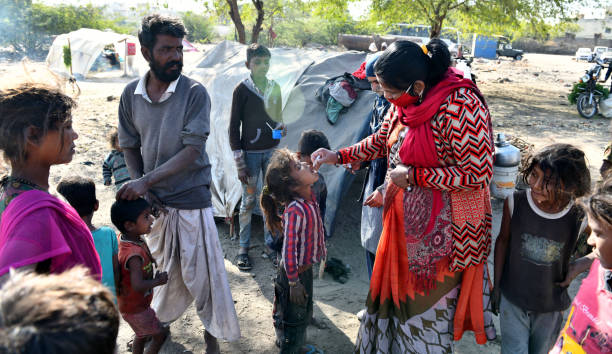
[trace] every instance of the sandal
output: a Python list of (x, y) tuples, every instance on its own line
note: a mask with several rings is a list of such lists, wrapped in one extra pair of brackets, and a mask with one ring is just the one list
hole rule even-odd
[(278, 262), (277, 255), (276, 251), (270, 250), (268, 253), (265, 249), (260, 256), (263, 257), (261, 258), (270, 260), (275, 268), (279, 267), (278, 266)]
[(237, 258), (237, 267), (242, 271), (247, 271), (252, 269), (252, 265), (249, 258), (248, 254), (244, 253), (242, 254), (238, 254), (236, 258)]
[(321, 350), (312, 345), (309, 344), (305, 346), (306, 351), (307, 350), (306, 354), (323, 354), (325, 353)]

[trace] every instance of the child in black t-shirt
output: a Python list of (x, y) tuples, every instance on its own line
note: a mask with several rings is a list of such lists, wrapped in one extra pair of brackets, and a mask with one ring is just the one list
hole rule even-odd
[(500, 232), (495, 245), (495, 272), (493, 296), (493, 311), (499, 312), (502, 342), (502, 353), (548, 353), (560, 331), (563, 311), (569, 307), (571, 301), (566, 288), (579, 273), (587, 270), (593, 259), (592, 254), (570, 263), (570, 258), (576, 246), (579, 235), (587, 228), (584, 213), (573, 201), (588, 193), (590, 188), (590, 176), (584, 154), (581, 150), (567, 144), (555, 144), (545, 148), (530, 160), (524, 172), (525, 181), (529, 186), (528, 190), (516, 192), (505, 200)]

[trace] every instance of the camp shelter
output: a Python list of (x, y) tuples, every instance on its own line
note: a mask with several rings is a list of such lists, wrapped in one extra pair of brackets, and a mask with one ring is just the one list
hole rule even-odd
[[(143, 61), (146, 68), (146, 63), (139, 52), (139, 46), (137, 38), (133, 36), (115, 33), (111, 31), (103, 31), (85, 28), (79, 30), (57, 36), (53, 42), (48, 54), (46, 61), (48, 66), (54, 71), (60, 73), (69, 73), (69, 69), (64, 65), (64, 55), (63, 48), (70, 43), (72, 62), (72, 73), (77, 77), (83, 77), (87, 76), (97, 58), (103, 53), (104, 49), (107, 45), (113, 45), (120, 58), (120, 62), (125, 62), (125, 42), (133, 43), (137, 49), (133, 61)], [(138, 67), (142, 63), (132, 64), (132, 68)], [(133, 74), (139, 74), (137, 71)]]
[[(287, 125), (289, 134), (281, 140), (280, 147), (287, 147), (295, 152), (302, 131), (309, 129), (317, 129), (323, 131), (329, 139), (332, 149), (351, 145), (364, 136), (369, 120), (375, 95), (370, 91), (361, 91), (358, 98), (348, 110), (342, 114), (335, 125), (331, 125), (326, 119), (325, 108), (315, 97), (315, 92), (328, 78), (356, 70), (365, 59), (365, 52), (332, 52), (315, 50), (271, 48), (271, 59), (268, 77), (278, 82), (281, 87), (283, 106), (283, 120)], [(245, 66), (246, 58), (246, 46), (225, 40), (210, 51), (189, 75), (204, 84), (211, 98), (211, 129), (206, 147), (212, 166), (212, 183), (211, 188), (216, 217), (229, 217), (240, 200), (242, 191), (229, 143), (228, 130), (233, 91), (236, 86), (250, 74)], [(328, 188), (326, 223), (328, 230), (332, 231), (334, 217), (343, 193), (352, 179), (352, 174), (348, 173), (344, 168), (326, 165), (319, 170), (324, 177)]]

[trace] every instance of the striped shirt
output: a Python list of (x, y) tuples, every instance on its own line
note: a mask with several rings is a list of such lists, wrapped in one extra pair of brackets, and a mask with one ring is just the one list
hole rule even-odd
[(323, 224), (318, 204), (314, 195), (311, 202), (300, 198), (293, 201), (285, 208), (284, 217), (284, 240), (282, 257), (287, 277), (290, 282), (294, 282), (298, 281), (298, 269), (299, 267), (317, 263), (326, 256), (326, 251)]
[(131, 179), (126, 165), (123, 152), (112, 150), (112, 152), (108, 155), (103, 164), (103, 177), (105, 182), (111, 182), (111, 175), (115, 180), (115, 185), (117, 189), (124, 183)]

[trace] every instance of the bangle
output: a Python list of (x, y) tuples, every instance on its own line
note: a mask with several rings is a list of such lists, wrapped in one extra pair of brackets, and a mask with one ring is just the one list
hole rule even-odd
[(339, 151), (336, 151), (336, 156), (337, 160), (336, 164), (341, 164), (342, 162), (342, 156)]
[(414, 169), (413, 167), (409, 167), (409, 169), (405, 176), (408, 186), (413, 186), (414, 184), (414, 178), (412, 182), (411, 182), (410, 178), (411, 176), (414, 177), (414, 172), (413, 174)]

